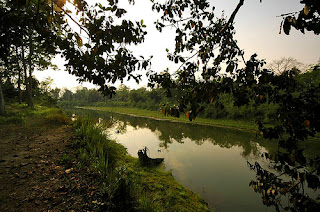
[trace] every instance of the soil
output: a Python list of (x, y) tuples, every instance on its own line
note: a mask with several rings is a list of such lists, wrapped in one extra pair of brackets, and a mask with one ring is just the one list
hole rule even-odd
[(88, 204), (88, 197), (92, 196), (95, 191), (94, 185), (91, 185), (90, 174), (83, 171), (78, 168), (76, 163), (70, 158), (67, 164), (63, 162), (62, 158), (72, 155), (72, 138), (73, 134), (70, 126), (63, 126), (55, 124), (49, 124), (42, 120), (33, 120), (32, 123), (16, 125), (11, 124), (6, 126), (0, 126), (0, 211), (61, 211), (84, 210)]

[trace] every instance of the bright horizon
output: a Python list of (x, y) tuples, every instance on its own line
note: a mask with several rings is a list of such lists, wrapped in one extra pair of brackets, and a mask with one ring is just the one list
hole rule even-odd
[[(239, 47), (245, 51), (245, 58), (248, 59), (252, 54), (257, 53), (259, 59), (264, 59), (269, 63), (282, 57), (292, 57), (306, 64), (314, 64), (319, 60), (320, 54), (320, 41), (318, 36), (310, 32), (302, 33), (292, 28), (290, 35), (279, 34), (280, 24), (282, 19), (276, 16), (286, 13), (301, 10), (303, 6), (299, 3), (299, 0), (294, 1), (290, 0), (277, 0), (261, 1), (257, 0), (255, 1), (246, 1), (244, 5), (240, 10), (235, 19), (236, 38), (238, 41)], [(153, 23), (160, 15), (152, 11), (150, 1), (136, 1), (135, 5), (127, 7), (127, 5), (122, 6), (129, 12), (124, 16), (133, 21), (140, 21), (142, 18), (147, 26), (147, 35), (144, 43), (138, 46), (130, 47), (136, 56), (143, 55), (146, 57), (153, 55), (152, 64), (152, 70), (160, 72), (168, 67), (172, 73), (178, 68), (178, 65), (171, 62), (167, 59), (165, 49), (173, 50), (174, 46), (174, 29), (166, 28), (161, 34), (156, 30)], [(64, 69), (64, 60), (58, 55), (52, 62), (58, 66), (59, 71), (48, 70), (40, 72), (35, 70), (35, 77), (41, 81), (50, 76), (54, 81), (53, 87), (66, 88), (71, 90), (78, 86), (93, 88), (97, 87), (92, 84), (87, 82), (80, 84), (75, 76), (68, 74)], [(216, 7), (215, 11), (216, 17), (220, 17), (224, 9), (225, 16), (229, 17), (239, 1), (235, 0), (230, 1), (216, 0), (210, 1)], [(140, 72), (143, 76), (139, 85), (132, 81), (123, 83), (132, 89), (147, 86), (148, 81), (144, 73)], [(121, 82), (116, 82), (115, 87), (119, 86)], [(103, 1), (96, 0), (95, 2), (99, 2), (103, 3)]]

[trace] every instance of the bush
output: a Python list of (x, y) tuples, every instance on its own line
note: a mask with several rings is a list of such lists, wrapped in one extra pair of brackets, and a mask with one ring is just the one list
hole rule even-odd
[(63, 124), (67, 124), (66, 125), (71, 123), (71, 118), (66, 115), (65, 114), (61, 112), (62, 113), (55, 113), (49, 114), (46, 116), (46, 120), (51, 123)]
[(0, 125), (9, 124), (15, 124), (24, 123), (25, 121), (25, 114), (20, 112), (17, 112), (7, 111), (5, 115), (1, 116), (0, 117)]

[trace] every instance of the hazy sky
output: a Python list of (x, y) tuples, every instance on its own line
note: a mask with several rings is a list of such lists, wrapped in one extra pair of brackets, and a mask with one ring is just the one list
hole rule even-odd
[[(259, 59), (266, 59), (267, 62), (284, 57), (292, 57), (307, 64), (313, 64), (317, 62), (320, 57), (320, 37), (308, 32), (304, 34), (292, 29), (289, 37), (283, 33), (279, 34), (280, 25), (282, 18), (276, 16), (287, 13), (301, 10), (303, 6), (299, 3), (301, 0), (262, 0), (262, 4), (259, 0), (246, 0), (244, 5), (241, 8), (235, 19), (236, 38), (241, 49), (245, 50), (245, 58), (249, 58), (253, 54), (257, 52)], [(133, 21), (140, 21), (142, 18), (147, 26), (148, 33), (144, 44), (130, 48), (134, 51), (135, 55), (154, 56), (152, 62), (152, 69), (160, 72), (169, 67), (173, 71), (177, 69), (177, 65), (170, 63), (166, 56), (166, 48), (173, 50), (174, 46), (175, 29), (167, 28), (161, 33), (156, 31), (153, 23), (160, 15), (151, 10), (151, 4), (149, 0), (136, 0), (135, 6), (128, 6), (125, 4), (124, 8), (129, 12), (125, 16)], [(64, 70), (63, 61), (59, 55), (53, 62), (58, 65), (60, 71), (54, 71), (50, 70), (41, 72), (35, 72), (35, 75), (40, 81), (49, 76), (54, 79), (54, 87), (65, 87), (70, 89), (79, 85), (75, 77), (70, 75)], [(221, 16), (222, 10), (228, 18), (238, 3), (238, 0), (210, 0), (211, 4), (215, 7), (216, 17)], [(147, 80), (145, 76), (139, 86), (132, 81), (124, 83), (131, 88), (135, 88), (147, 85)], [(83, 86), (92, 88), (94, 86), (84, 82)], [(107, 2), (100, 0), (96, 0), (96, 2)], [(122, 0), (121, 3), (127, 1)]]

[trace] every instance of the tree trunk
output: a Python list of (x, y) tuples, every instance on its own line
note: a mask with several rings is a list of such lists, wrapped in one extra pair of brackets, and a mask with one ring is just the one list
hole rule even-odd
[(26, 62), (25, 59), (24, 45), (22, 45), (22, 59), (24, 72), (25, 78), (25, 82), (27, 97), (27, 103), (29, 107), (33, 107), (32, 96), (30, 89), (30, 84), (28, 83), (27, 68)]
[(28, 105), (32, 108), (34, 108), (34, 106), (32, 96), (32, 74), (33, 70), (32, 61), (33, 50), (32, 39), (32, 33), (30, 30), (29, 37), (29, 94), (28, 94), (30, 105)]
[(18, 98), (19, 104), (22, 104), (22, 98), (21, 83), (21, 70), (19, 66), (18, 75)]
[(0, 115), (4, 115), (5, 111), (5, 105), (4, 98), (2, 90), (2, 78), (0, 73)]
[(21, 68), (19, 63), (18, 54), (18, 48), (16, 48), (16, 52), (17, 62), (16, 60), (18, 67), (18, 98), (19, 104), (22, 104), (22, 98), (21, 83)]

